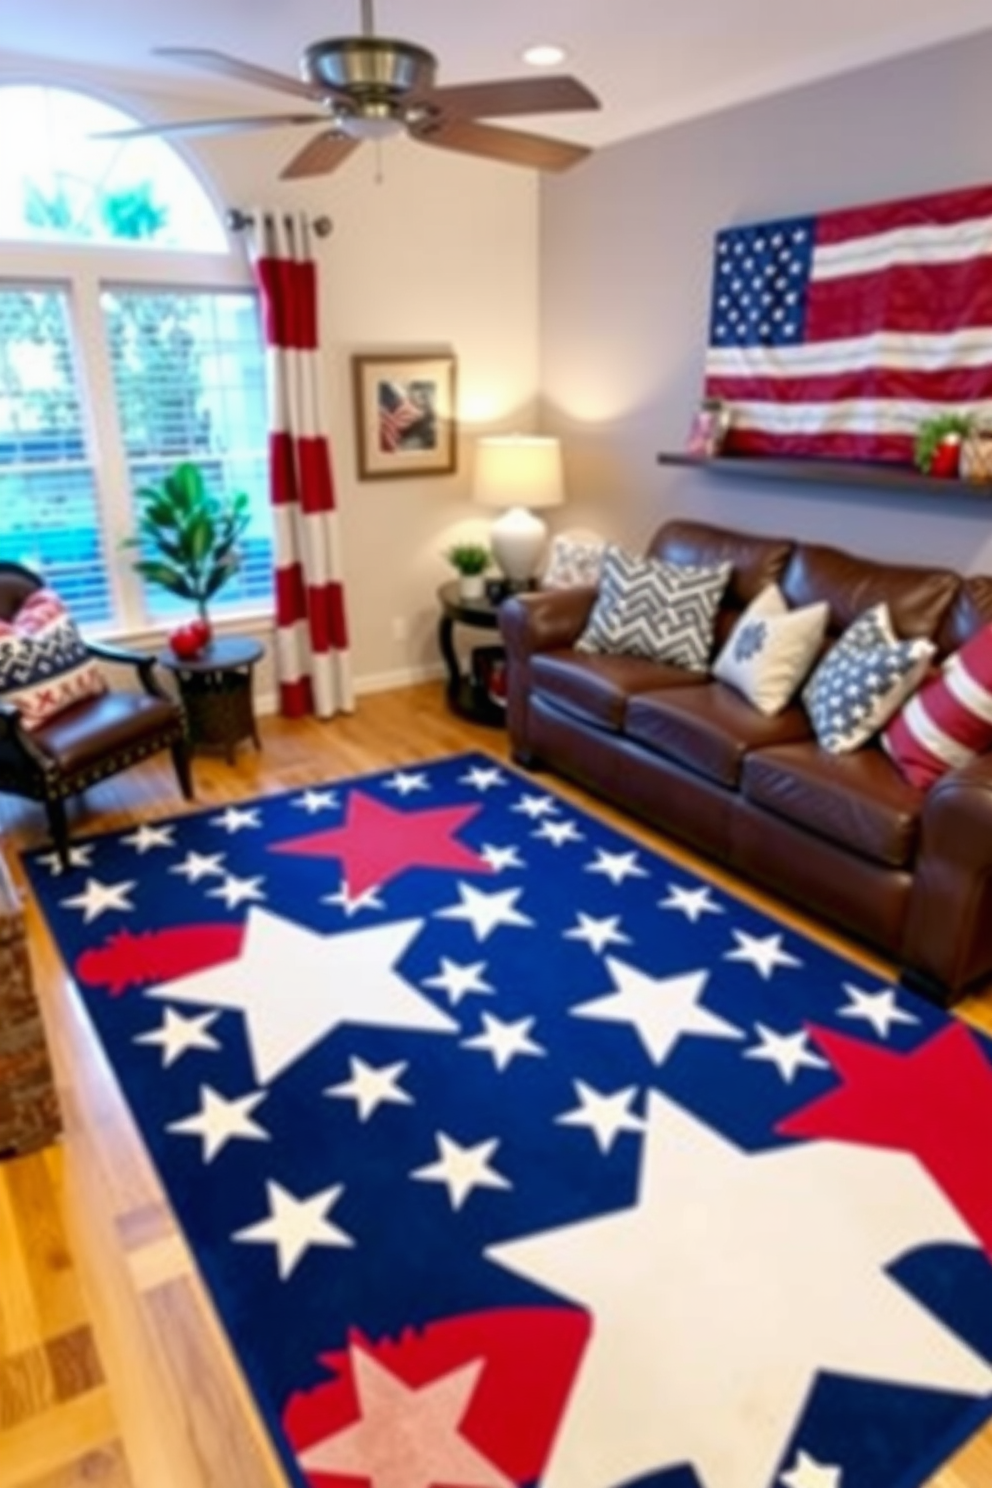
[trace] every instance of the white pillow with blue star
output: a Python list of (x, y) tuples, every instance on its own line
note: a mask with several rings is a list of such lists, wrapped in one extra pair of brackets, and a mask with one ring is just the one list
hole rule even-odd
[(713, 666), (713, 675), (739, 692), (761, 713), (770, 717), (782, 711), (792, 699), (811, 668), (823, 642), (829, 615), (829, 607), (824, 601), (790, 611), (778, 586), (773, 583), (765, 587), (741, 614)]
[(931, 641), (921, 638), (901, 640), (895, 635), (887, 604), (881, 603), (865, 611), (847, 629), (822, 660), (801, 694), (819, 744), (834, 755), (850, 752), (862, 746), (889, 720), (919, 683), (930, 664), (936, 648)]

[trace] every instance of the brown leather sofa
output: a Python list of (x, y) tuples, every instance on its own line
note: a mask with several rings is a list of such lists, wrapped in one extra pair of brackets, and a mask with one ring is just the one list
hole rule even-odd
[[(547, 766), (864, 942), (898, 964), (906, 982), (944, 1005), (992, 978), (992, 754), (948, 774), (925, 794), (906, 783), (876, 741), (847, 756), (820, 749), (800, 701), (768, 719), (722, 681), (642, 658), (582, 653), (573, 648), (595, 600), (595, 589), (583, 588), (513, 596), (502, 604), (499, 618), (508, 658), (508, 723), (514, 759), (528, 767)], [(899, 636), (933, 638), (940, 661), (992, 618), (992, 577), (963, 577), (948, 570), (882, 564), (822, 545), (749, 535), (677, 519), (662, 526), (649, 545), (650, 556), (686, 564), (712, 564), (730, 559), (734, 570), (717, 619), (714, 655), (742, 609), (772, 580), (778, 583), (791, 608), (826, 600), (830, 610), (827, 644), (865, 609), (884, 598)]]

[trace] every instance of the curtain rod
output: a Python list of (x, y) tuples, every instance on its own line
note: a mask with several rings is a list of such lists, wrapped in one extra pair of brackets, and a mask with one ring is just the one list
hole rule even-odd
[[(231, 232), (241, 232), (248, 228), (253, 220), (251, 215), (238, 208), (229, 208), (225, 215), (225, 224)], [(315, 234), (322, 238), (330, 235), (333, 230), (333, 221), (328, 217), (323, 215), (311, 220), (310, 224)]]

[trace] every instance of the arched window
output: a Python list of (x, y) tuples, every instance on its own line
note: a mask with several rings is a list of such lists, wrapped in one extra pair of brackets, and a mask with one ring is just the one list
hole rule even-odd
[(194, 460), (216, 494), (246, 491), (253, 511), (238, 578), (217, 597), (216, 609), (271, 599), (271, 533), (268, 507), (264, 362), (255, 292), (244, 257), (233, 250), (217, 212), (193, 170), (172, 147), (160, 139), (107, 140), (94, 136), (140, 122), (100, 100), (67, 88), (0, 83), (0, 138), (18, 143), (0, 153), (0, 556), (39, 567), (83, 620), (131, 630), (173, 618), (186, 607), (161, 589), (143, 588), (123, 543), (134, 530), (133, 492), (158, 482), (179, 461)]

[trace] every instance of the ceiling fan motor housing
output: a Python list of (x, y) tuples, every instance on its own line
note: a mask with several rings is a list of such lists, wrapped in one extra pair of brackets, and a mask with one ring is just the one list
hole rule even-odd
[(407, 42), (376, 37), (348, 37), (319, 41), (307, 47), (303, 55), (302, 70), (306, 80), (351, 100), (360, 106), (364, 103), (394, 103), (404, 96), (423, 94), (433, 89), (437, 65), (436, 58), (428, 50)]

